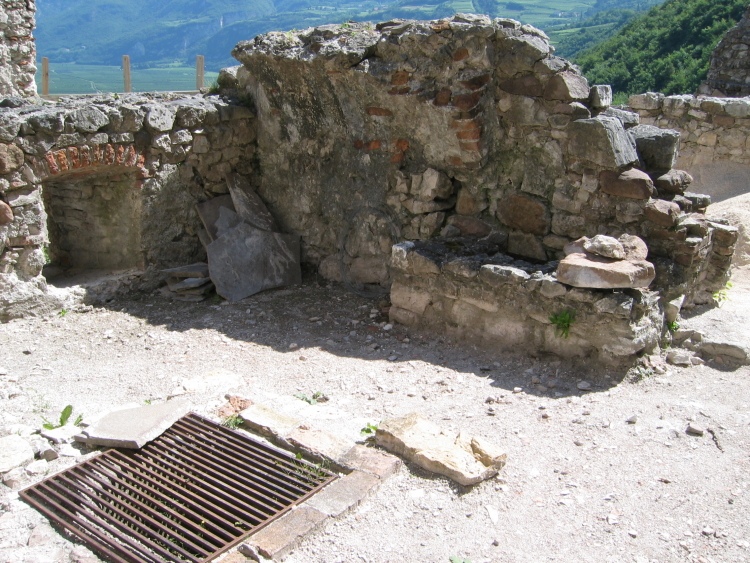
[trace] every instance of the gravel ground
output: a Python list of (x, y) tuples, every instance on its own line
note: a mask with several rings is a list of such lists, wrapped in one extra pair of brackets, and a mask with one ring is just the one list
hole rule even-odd
[[(309, 280), (302, 288), (264, 293), (236, 304), (169, 302), (154, 294), (46, 318), (19, 320), (0, 326), (0, 384), (4, 433), (37, 430), (43, 417), (54, 419), (67, 403), (89, 420), (119, 404), (162, 401), (181, 385), (197, 379), (214, 382), (189, 395), (197, 410), (214, 416), (229, 390), (249, 397), (325, 393), (331, 399), (324, 407), (372, 423), (417, 410), (443, 427), (485, 437), (507, 448), (509, 462), (497, 478), (467, 490), (408, 465), (358, 508), (307, 539), (286, 559), (292, 563), (331, 562), (450, 561), (451, 556), (472, 561), (750, 561), (750, 368), (711, 364), (686, 369), (663, 365), (657, 371), (625, 372), (546, 357), (534, 358), (495, 353), (390, 326), (377, 306), (338, 287)], [(54, 533), (7, 488), (1, 485), (0, 561), (87, 561), (96, 559)], [(730, 292), (729, 309), (750, 295), (743, 284)], [(50, 472), (72, 464), (76, 458), (64, 456), (48, 464)], [(690, 423), (705, 430), (702, 437), (685, 433)], [(578, 388), (583, 380), (592, 386), (585, 392)], [(24, 484), (42, 478), (30, 475)]]

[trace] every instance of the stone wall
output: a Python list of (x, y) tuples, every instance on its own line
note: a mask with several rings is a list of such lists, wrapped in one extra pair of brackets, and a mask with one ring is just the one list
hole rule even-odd
[(36, 49), (32, 34), (35, 24), (35, 0), (3, 0), (0, 12), (0, 96), (11, 96), (32, 97), (36, 95), (35, 75), (36, 71)]
[(708, 73), (707, 79), (700, 87), (698, 93), (722, 97), (741, 97), (750, 95), (750, 5), (739, 23), (726, 34), (713, 52)]
[(251, 184), (256, 180), (253, 168), (255, 146), (254, 115), (248, 108), (209, 98), (168, 95), (130, 95), (122, 97), (105, 96), (63, 101), (59, 104), (0, 110), (0, 317), (7, 318), (55, 307), (54, 296), (49, 290), (41, 269), (48, 263), (63, 270), (132, 269), (139, 273), (140, 287), (152, 287), (158, 279), (158, 269), (206, 259), (199, 237), (202, 227), (194, 205), (228, 191), (226, 179), (231, 172), (246, 177)]
[(561, 259), (566, 245), (580, 237), (635, 235), (647, 242), (657, 273), (653, 288), (662, 290), (663, 298), (686, 294), (688, 303), (701, 302), (726, 280), (728, 264), (712, 264), (710, 258), (734, 248), (714, 245), (715, 225), (705, 221), (706, 197), (684, 191), (691, 176), (674, 169), (678, 133), (645, 127), (625, 131), (639, 116), (608, 108), (612, 93), (607, 86), (590, 86), (574, 67), (554, 55), (544, 33), (513, 21), (461, 15), (433, 22), (394, 21), (376, 25), (351, 24), (284, 33), (272, 33), (239, 44), (232, 54), (244, 65), (224, 74), (224, 87), (252, 100), (258, 110), (259, 191), (290, 230), (302, 234), (306, 260), (318, 265), (325, 276), (375, 283), (387, 278), (391, 243), (400, 238), (415, 241), (458, 236), (489, 237), (507, 254), (540, 263)]

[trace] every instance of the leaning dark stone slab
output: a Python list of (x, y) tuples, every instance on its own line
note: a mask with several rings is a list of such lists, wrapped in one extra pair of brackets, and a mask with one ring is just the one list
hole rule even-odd
[(234, 207), (231, 196), (229, 194), (216, 197), (196, 205), (196, 209), (200, 218), (204, 225), (209, 236), (212, 241), (218, 238), (216, 226), (215, 224), (219, 217), (220, 211), (224, 207), (234, 212)]
[(167, 274), (172, 277), (179, 278), (209, 278), (208, 264), (202, 262), (161, 270), (161, 272)]
[(239, 225), (243, 223), (242, 218), (235, 212), (226, 208), (221, 208), (219, 211), (219, 216), (215, 223), (216, 229), (216, 238), (219, 238)]
[(246, 222), (260, 229), (275, 232), (279, 230), (275, 220), (262, 200), (250, 185), (246, 178), (237, 174), (232, 174), (227, 177), (227, 184), (234, 207), (238, 215)]
[(209, 245), (207, 251), (211, 278), (219, 295), (230, 301), (237, 301), (267, 289), (297, 284), (301, 283), (300, 256), (300, 236), (268, 232), (243, 223), (227, 232)]

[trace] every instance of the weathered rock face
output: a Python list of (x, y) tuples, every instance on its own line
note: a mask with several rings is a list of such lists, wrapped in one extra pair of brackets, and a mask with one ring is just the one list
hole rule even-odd
[(35, 75), (36, 71), (36, 51), (35, 44), (32, 34), (35, 24), (35, 0), (4, 0), (2, 10), (0, 10), (0, 96), (9, 96), (32, 97), (36, 95)]
[(707, 79), (699, 89), (699, 93), (715, 96), (742, 97), (750, 95), (750, 7), (748, 7), (741, 21), (725, 35), (713, 52), (710, 63)]

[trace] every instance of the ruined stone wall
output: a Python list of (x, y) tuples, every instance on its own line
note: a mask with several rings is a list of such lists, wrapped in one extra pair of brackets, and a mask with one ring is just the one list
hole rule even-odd
[(708, 73), (707, 79), (700, 87), (698, 93), (714, 96), (744, 97), (750, 94), (750, 5), (737, 26), (729, 30), (713, 52)]
[(676, 95), (668, 96), (658, 93), (647, 93), (629, 97), (629, 107), (639, 114), (641, 123), (659, 126), (663, 128), (674, 129), (680, 132), (680, 149), (677, 164), (680, 168), (690, 170), (703, 165), (715, 163), (733, 163), (750, 166), (750, 99), (744, 99), (686, 95)]
[(228, 191), (226, 179), (231, 172), (246, 177), (252, 185), (255, 147), (254, 117), (250, 109), (208, 97), (130, 95), (122, 97), (106, 96), (69, 100), (57, 104), (0, 110), (0, 317), (7, 318), (56, 306), (41, 271), (48, 262), (62, 269), (129, 269), (137, 271), (141, 288), (155, 285), (159, 268), (189, 263), (206, 257), (198, 237), (202, 228), (194, 205)]
[[(599, 234), (639, 236), (648, 243), (657, 267), (656, 286), (684, 293), (702, 292), (701, 284), (715, 285), (726, 272), (708, 271), (707, 258), (713, 252), (711, 226), (688, 230), (682, 223), (705, 210), (707, 198), (682, 196), (690, 177), (675, 171), (662, 181), (675, 189), (655, 189), (655, 182), (673, 169), (679, 134), (640, 127), (637, 147), (634, 130), (625, 130), (637, 116), (608, 108), (612, 92), (605, 86), (592, 87), (568, 62), (554, 56), (544, 33), (514, 21), (464, 15), (432, 22), (393, 22), (324, 27), (298, 32), (268, 34), (238, 45), (233, 54), (244, 65), (233, 71), (235, 90), (253, 100), (259, 116), (259, 192), (289, 229), (302, 235), (306, 261), (318, 264), (325, 276), (347, 275), (358, 282), (378, 282), (386, 278), (391, 242), (453, 235), (492, 236), (506, 253), (541, 263), (563, 257), (565, 245), (579, 237)], [(666, 147), (642, 161), (650, 143)], [(339, 250), (345, 240), (343, 259)]]
[(36, 71), (36, 49), (32, 34), (35, 24), (35, 0), (3, 0), (0, 9), (0, 96), (12, 96), (31, 97), (36, 95), (35, 75)]

